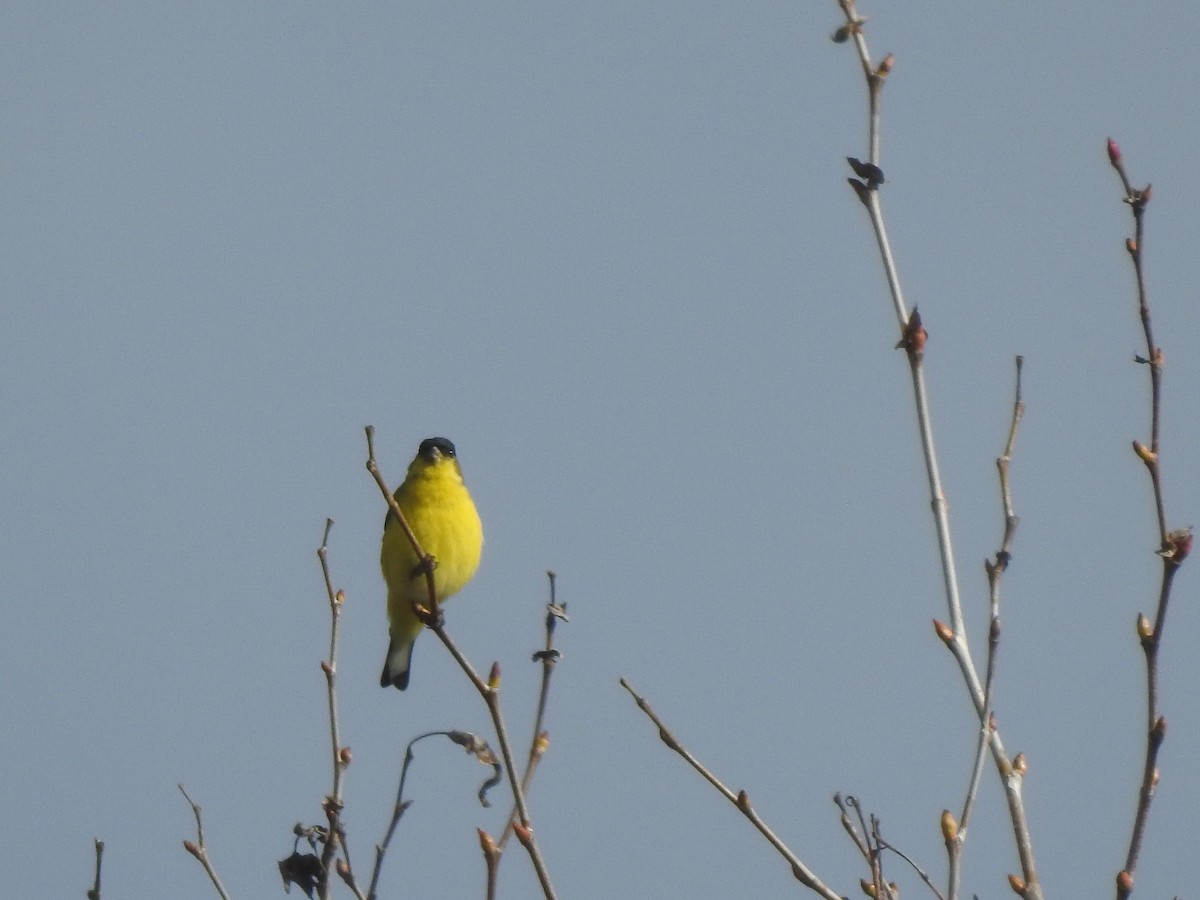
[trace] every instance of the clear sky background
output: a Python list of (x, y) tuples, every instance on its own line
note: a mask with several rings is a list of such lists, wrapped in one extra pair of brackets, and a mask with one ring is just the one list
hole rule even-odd
[[(939, 812), (961, 806), (975, 730), (958, 672), (928, 623), (945, 615), (905, 364), (865, 214), (847, 186), (845, 156), (865, 156), (865, 88), (852, 47), (829, 42), (840, 15), (835, 2), (615, 2), (597, 3), (9, 3), (0, 17), (2, 565), (0, 866), (16, 896), (82, 896), (92, 879), (92, 838), (106, 840), (105, 897), (209, 898), (213, 890), (179, 842), (195, 833), (179, 782), (203, 805), (211, 855), (236, 897), (274, 897), (294, 822), (316, 822), (330, 781), (322, 674), (328, 615), (315, 553), (328, 515), (333, 579), (347, 594), (340, 673), (343, 738), (353, 749), (345, 818), (361, 875), (386, 824), (405, 741), (430, 728), (488, 729), (484, 708), (434, 639), (418, 642), (412, 688), (403, 695), (376, 685), (386, 641), (377, 552), (384, 505), (364, 469), (363, 425), (375, 424), (382, 467), (393, 485), (424, 436), (454, 439), (488, 537), (479, 577), (447, 609), (449, 628), (479, 667), (501, 660), (507, 718), (523, 746), (532, 720), (548, 567), (570, 607), (547, 723), (553, 742), (530, 797), (534, 823), (562, 898), (785, 896), (799, 890), (784, 864), (739, 815), (668, 751), (616, 682), (626, 675), (702, 759), (739, 789), (825, 880), (850, 895), (863, 873), (829, 799), (838, 790), (859, 795), (892, 840), (943, 882)], [(1020, 529), (1005, 589), (997, 712), (1009, 748), (1029, 755), (1026, 799), (1048, 896), (1106, 896), (1123, 859), (1142, 760), (1144, 673), (1133, 620), (1152, 607), (1159, 572), (1150, 489), (1128, 442), (1147, 438), (1148, 384), (1124, 239), (1131, 225), (1103, 141), (1120, 140), (1135, 180), (1154, 182), (1146, 250), (1156, 327), (1167, 358), (1163, 456), (1171, 525), (1200, 524), (1200, 306), (1196, 305), (1198, 5), (1174, 3), (864, 4), (873, 52), (898, 56), (884, 99), (884, 201), (905, 287), (930, 329), (927, 373), (976, 654), (983, 656), (984, 560), (1002, 533), (995, 469), (1011, 410), (1014, 354), (1025, 354), (1027, 411), (1012, 472)], [(473, 798), (485, 771), (455, 747), (424, 743), (384, 881), (386, 897), (482, 896), (476, 826), (499, 832), (507, 804), (484, 811)], [(1136, 895), (1168, 897), (1192, 886), (1200, 737), (1197, 572), (1180, 574), (1163, 653), (1163, 710), (1171, 723)], [(1000, 897), (1017, 864), (994, 772), (989, 769), (966, 853), (965, 890)], [(502, 897), (535, 896), (529, 864), (514, 844), (502, 869)], [(923, 890), (894, 858), (888, 870), (915, 897)]]

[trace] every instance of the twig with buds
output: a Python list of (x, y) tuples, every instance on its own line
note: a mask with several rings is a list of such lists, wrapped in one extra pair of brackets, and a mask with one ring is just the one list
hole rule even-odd
[(660, 739), (680, 756), (711, 785), (737, 808), (784, 858), (789, 864), (794, 877), (806, 887), (827, 900), (841, 900), (841, 895), (824, 884), (770, 828), (754, 809), (745, 790), (734, 792), (723, 783), (708, 769), (671, 733), (642, 696), (638, 695), (625, 679), (621, 678), (619, 683), (630, 695), (637, 705), (658, 729)]
[[(317, 551), (330, 611), (330, 631), (329, 658), (320, 664), (325, 677), (331, 746), (332, 786), (322, 805), (328, 821), (328, 829), (325, 834), (318, 875), (317, 892), (319, 900), (327, 900), (330, 890), (329, 873), (333, 868), (359, 900), (365, 900), (353, 874), (342, 819), (344, 774), (352, 759), (351, 748), (341, 744), (336, 685), (338, 645), (340, 617), (345, 601), (345, 593), (333, 587), (328, 561), (328, 539), (334, 520), (327, 518), (321, 544)], [(336, 859), (339, 847), (342, 851), (342, 859)]]
[(191, 808), (196, 822), (197, 834), (197, 841), (184, 840), (183, 845), (186, 851), (200, 862), (222, 900), (230, 900), (230, 896), (224, 887), (208, 855), (204, 837), (201, 814), (201, 807), (193, 801), (182, 784), (178, 784), (178, 788)]
[(1138, 308), (1146, 345), (1146, 356), (1136, 355), (1135, 362), (1148, 366), (1151, 384), (1150, 445), (1133, 440), (1133, 449), (1150, 474), (1156, 513), (1162, 565), (1156, 610), (1153, 622), (1140, 612), (1136, 621), (1136, 632), (1144, 653), (1147, 673), (1147, 705), (1146, 750), (1137, 806), (1124, 868), (1116, 876), (1116, 897), (1123, 900), (1132, 894), (1133, 880), (1150, 808), (1159, 777), (1157, 758), (1166, 733), (1167, 720), (1158, 710), (1158, 658), (1173, 581), (1181, 565), (1190, 552), (1193, 537), (1191, 527), (1168, 531), (1161, 471), (1160, 424), (1162, 380), (1165, 358), (1162, 350), (1154, 341), (1143, 260), (1144, 244), (1144, 215), (1152, 194), (1150, 185), (1140, 189), (1133, 188), (1125, 169), (1122, 155), (1117, 143), (1110, 138), (1107, 143), (1108, 160), (1120, 178), (1134, 221), (1134, 235), (1126, 239), (1125, 246), (1134, 267)]
[[(937, 460), (923, 370), (928, 334), (915, 307), (908, 313), (883, 219), (879, 188), (884, 182), (880, 161), (879, 141), (880, 93), (896, 62), (890, 54), (877, 67), (872, 63), (864, 33), (865, 19), (858, 14), (854, 0), (837, 0), (847, 21), (834, 35), (835, 42), (853, 37), (867, 83), (869, 106), (869, 160), (865, 163), (849, 160), (857, 177), (849, 181), (869, 215), (901, 333), (897, 347), (905, 350), (910, 369), (914, 399), (932, 507), (950, 624), (935, 621), (935, 629), (957, 662), (979, 721), (988, 725), (983, 729), (1005, 791), (1022, 873), (1020, 895), (1026, 900), (1041, 900), (1028, 822), (1021, 793), (1021, 780), (1008, 757), (990, 715), (988, 690), (980, 679), (967, 642), (950, 530), (948, 510)], [(947, 897), (956, 900), (955, 870)]]

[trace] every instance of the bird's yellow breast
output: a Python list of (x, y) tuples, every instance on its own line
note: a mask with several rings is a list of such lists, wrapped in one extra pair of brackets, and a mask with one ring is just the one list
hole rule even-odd
[[(442, 459), (432, 463), (419, 460), (414, 463), (405, 482), (395, 493), (395, 499), (418, 540), (423, 551), (434, 556), (437, 562), (434, 577), (439, 602), (459, 591), (473, 576), (480, 562), (483, 542), (482, 525), (474, 504), (464, 484), (456, 460)], [(381, 552), (381, 565), (389, 590), (389, 604), (419, 602), (425, 597), (426, 587), (424, 577), (417, 569), (418, 559), (398, 522), (390, 514), (385, 526)]]

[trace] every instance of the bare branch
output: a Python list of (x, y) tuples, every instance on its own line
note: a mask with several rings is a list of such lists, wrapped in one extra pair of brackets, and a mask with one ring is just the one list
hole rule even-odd
[(888, 850), (894, 853), (907, 863), (926, 885), (937, 900), (944, 900), (943, 896), (934, 884), (926, 871), (907, 855), (885, 840), (880, 836), (878, 839), (879, 846), (883, 849)]
[(1134, 221), (1134, 235), (1124, 243), (1134, 267), (1138, 309), (1146, 346), (1146, 357), (1136, 356), (1134, 361), (1148, 366), (1151, 386), (1150, 408), (1150, 446), (1134, 441), (1132, 447), (1150, 475), (1156, 513), (1162, 569), (1153, 623), (1140, 613), (1136, 622), (1136, 631), (1144, 653), (1147, 677), (1146, 726), (1146, 748), (1137, 805), (1124, 867), (1116, 877), (1116, 897), (1123, 900), (1132, 894), (1133, 881), (1151, 805), (1159, 778), (1158, 755), (1166, 733), (1167, 720), (1159, 711), (1158, 684), (1158, 658), (1173, 581), (1180, 566), (1189, 554), (1192, 543), (1191, 527), (1168, 532), (1161, 469), (1160, 427), (1162, 380), (1165, 358), (1161, 348), (1154, 342), (1143, 261), (1144, 243), (1144, 214), (1151, 195), (1150, 185), (1140, 190), (1131, 186), (1118, 145), (1110, 138), (1107, 144), (1108, 159), (1120, 178)]
[[(566, 603), (558, 604), (556, 596), (556, 572), (547, 571), (550, 594), (545, 619), (545, 648), (533, 653), (533, 660), (542, 662), (542, 679), (530, 746), (522, 782), (523, 791), (528, 793), (537, 766), (549, 745), (549, 735), (543, 730), (551, 677), (557, 662), (562, 656), (553, 644), (554, 634), (558, 621), (569, 621), (566, 614)], [(510, 814), (503, 834), (496, 847), (498, 855), (502, 854), (512, 831), (512, 824), (517, 821), (517, 811), (515, 807)]]
[[(872, 65), (863, 30), (864, 19), (857, 11), (854, 0), (837, 0), (847, 21), (834, 40), (844, 33), (853, 36), (867, 83), (869, 106), (869, 163), (879, 174), (861, 181), (850, 179), (860, 200), (868, 211), (901, 334), (897, 347), (905, 350), (910, 369), (915, 406), (930, 495), (950, 624), (935, 623), (938, 633), (955, 658), (979, 720), (992, 726), (985, 689), (971, 656), (965, 629), (949, 523), (948, 506), (942, 486), (931, 423), (928, 395), (922, 370), (928, 336), (915, 307), (909, 314), (901, 289), (894, 259), (884, 223), (879, 189), (883, 182), (879, 145), (879, 99), (884, 81), (894, 68), (894, 58), (889, 55), (877, 66)], [(1033, 853), (1032, 842), (1021, 792), (1021, 780), (1004, 749), (998, 729), (989, 726), (987, 737), (1005, 792), (1022, 872), (1020, 893), (1024, 900), (1042, 900)]]
[(840, 900), (841, 895), (826, 886), (766, 824), (753, 808), (745, 790), (735, 793), (720, 781), (675, 738), (651, 708), (645, 699), (636, 693), (625, 679), (621, 677), (620, 684), (631, 696), (639, 707), (658, 729), (660, 738), (666, 745), (682, 757), (723, 796), (733, 804), (759, 831), (790, 865), (794, 877), (811, 890), (828, 900)]
[(222, 884), (218, 875), (208, 855), (204, 837), (201, 814), (201, 807), (192, 800), (183, 785), (179, 783), (178, 787), (191, 808), (196, 822), (197, 832), (197, 838), (195, 842), (188, 840), (183, 841), (184, 848), (200, 862), (222, 900), (230, 900), (230, 896)]
[[(345, 593), (334, 588), (328, 563), (328, 539), (334, 523), (331, 518), (327, 518), (321, 544), (317, 551), (330, 611), (330, 638), (328, 659), (320, 665), (325, 676), (331, 747), (332, 787), (323, 804), (328, 823), (321, 855), (317, 891), (320, 900), (328, 899), (331, 881), (329, 877), (331, 869), (335, 869), (343, 881), (360, 900), (364, 900), (354, 877), (345, 840), (345, 831), (342, 821), (344, 772), (351, 762), (350, 748), (341, 745), (336, 686), (338, 643), (340, 618), (345, 600)], [(343, 859), (335, 861), (339, 846), (343, 852)]]
[(104, 848), (104, 842), (97, 839), (94, 840), (95, 860), (95, 869), (93, 886), (86, 894), (87, 900), (101, 900), (101, 867)]
[(1019, 520), (1013, 508), (1009, 468), (1019, 427), (1024, 411), (1022, 395), (1022, 377), (1023, 357), (1017, 356), (1015, 360), (1016, 374), (1015, 399), (1006, 443), (1001, 455), (996, 461), (1004, 522), (1001, 544), (993, 560), (984, 560), (989, 587), (990, 622), (984, 686), (984, 708), (980, 716), (978, 737), (974, 761), (960, 818), (956, 825), (953, 842), (949, 844), (948, 898), (956, 900), (960, 892), (961, 857), (976, 799), (994, 723), (992, 712), (992, 693), (1001, 628), (999, 611), (1001, 579), (1011, 560), (1011, 548)]
[(392, 817), (382, 842), (376, 846), (376, 858), (367, 895), (368, 900), (375, 900), (385, 857), (400, 820), (412, 801), (404, 799), (405, 786), (410, 768), (415, 758), (413, 748), (417, 743), (430, 737), (443, 736), (462, 747), (482, 763), (492, 766), (496, 774), (480, 791), (481, 805), (488, 806), (485, 794), (489, 787), (497, 782), (500, 767), (486, 741), (469, 732), (455, 730), (426, 732), (410, 740), (406, 746)]

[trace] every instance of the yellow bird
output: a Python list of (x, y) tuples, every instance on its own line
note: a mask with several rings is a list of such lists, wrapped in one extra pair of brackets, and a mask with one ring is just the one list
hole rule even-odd
[[(435, 557), (434, 581), (439, 604), (463, 588), (477, 571), (482, 551), (483, 537), (481, 520), (464, 482), (453, 443), (446, 438), (436, 437), (423, 440), (403, 482), (393, 496), (424, 552)], [(427, 581), (410, 542), (391, 510), (385, 520), (381, 551), (381, 570), (387, 586), (387, 607), (390, 624), (390, 643), (381, 677), (381, 686), (393, 685), (401, 691), (408, 686), (414, 642), (423, 628), (413, 609), (413, 602), (429, 607)]]

